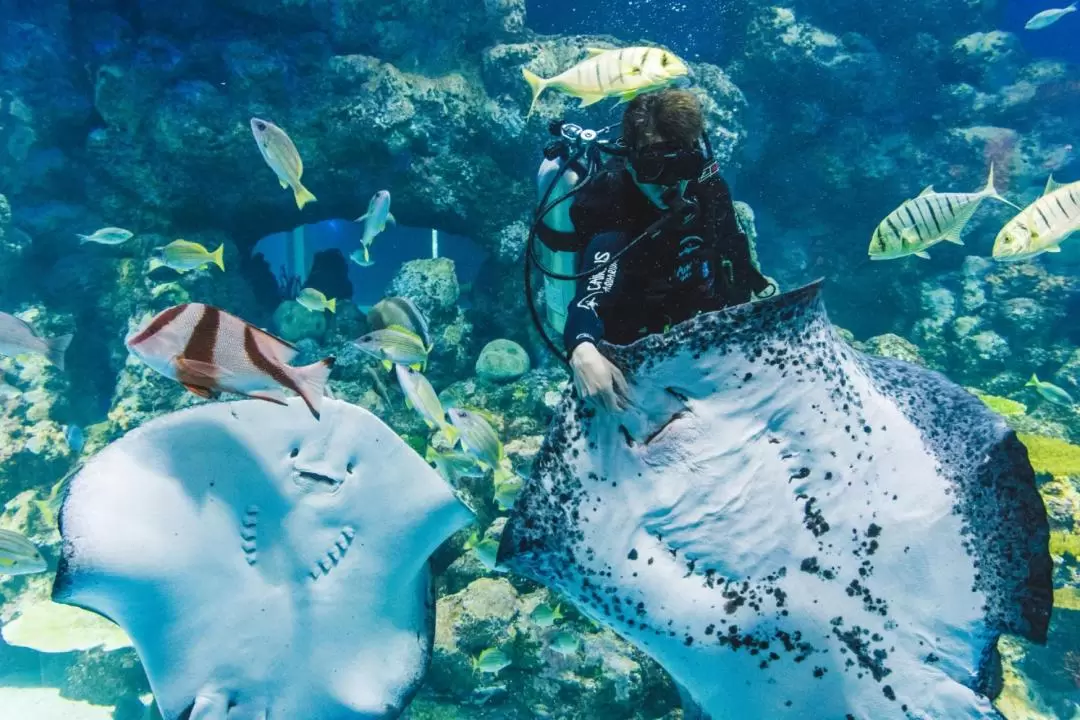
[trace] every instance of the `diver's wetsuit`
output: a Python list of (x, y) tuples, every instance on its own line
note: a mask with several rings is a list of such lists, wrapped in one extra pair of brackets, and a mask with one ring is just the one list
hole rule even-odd
[[(689, 181), (684, 197), (698, 205), (687, 222), (673, 212), (659, 210), (639, 189), (621, 161), (614, 161), (575, 197), (570, 213), (576, 232), (559, 233), (540, 223), (538, 233), (545, 244), (556, 250), (584, 250), (580, 272), (596, 267), (598, 272), (578, 281), (576, 295), (568, 311), (564, 339), (568, 354), (583, 342), (627, 344), (647, 334), (660, 332), (697, 314), (749, 301), (753, 293), (762, 294), (772, 285), (752, 263), (748, 239), (739, 227), (728, 187), (712, 164), (701, 180)], [(668, 219), (657, 237), (644, 238), (614, 263), (607, 262), (667, 213)]]

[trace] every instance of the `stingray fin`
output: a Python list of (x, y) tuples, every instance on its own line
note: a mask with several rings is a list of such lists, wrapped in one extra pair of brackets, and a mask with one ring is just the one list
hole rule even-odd
[(205, 695), (198, 695), (186, 713), (187, 720), (227, 720), (229, 704), (226, 699), (218, 695), (211, 696)]
[(589, 47), (585, 49), (587, 53), (587, 58), (592, 58), (607, 52), (611, 50), (610, 48), (605, 48)]
[(681, 704), (683, 720), (711, 720), (711, 718), (701, 707), (693, 697), (689, 690), (679, 683), (674, 683), (678, 692)]

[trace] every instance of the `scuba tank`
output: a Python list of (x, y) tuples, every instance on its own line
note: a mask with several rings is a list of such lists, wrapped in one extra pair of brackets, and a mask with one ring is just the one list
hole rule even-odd
[[(553, 189), (553, 196), (566, 198), (551, 207), (544, 216), (536, 218), (551, 230), (560, 233), (574, 233), (574, 227), (570, 217), (570, 208), (573, 203), (572, 190), (585, 179), (578, 171), (585, 169), (578, 166), (568, 166), (565, 158), (559, 157), (549, 158), (545, 156), (537, 173), (538, 202), (542, 205), (549, 188)], [(560, 335), (563, 331), (567, 317), (567, 310), (576, 293), (576, 280), (560, 279), (551, 274), (544, 273), (543, 285), (545, 309), (545, 318), (550, 326)], [(579, 262), (580, 250), (551, 247), (538, 237), (538, 260), (542, 267), (551, 270), (554, 274), (566, 276), (574, 274)]]

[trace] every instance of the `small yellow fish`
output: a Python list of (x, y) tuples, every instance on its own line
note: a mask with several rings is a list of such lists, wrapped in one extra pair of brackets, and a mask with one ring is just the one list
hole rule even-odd
[(524, 68), (522, 72), (532, 91), (532, 102), (527, 117), (531, 115), (542, 92), (549, 87), (581, 100), (581, 107), (586, 107), (609, 97), (618, 97), (625, 103), (641, 93), (662, 88), (689, 73), (685, 62), (675, 55), (660, 48), (646, 47), (630, 47), (619, 49), (588, 48), (589, 57), (556, 77), (545, 79)]
[(304, 288), (298, 295), (296, 299), (298, 303), (307, 309), (313, 312), (321, 312), (328, 309), (331, 313), (336, 313), (336, 299), (328, 299), (323, 293), (316, 289), (312, 288)]
[(285, 131), (270, 122), (256, 118), (251, 118), (250, 125), (262, 156), (277, 176), (282, 188), (292, 188), (297, 206), (301, 209), (309, 202), (315, 201), (318, 199), (302, 185), (303, 163), (296, 147)]
[(199, 269), (208, 264), (217, 265), (223, 272), (225, 269), (223, 259), (223, 245), (211, 253), (201, 244), (181, 239), (178, 239), (157, 250), (159, 257), (151, 258), (149, 267), (151, 271), (161, 267), (167, 267), (181, 273)]

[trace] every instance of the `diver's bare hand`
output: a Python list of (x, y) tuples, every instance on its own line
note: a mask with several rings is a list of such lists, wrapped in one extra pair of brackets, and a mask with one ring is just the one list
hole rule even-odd
[(585, 342), (579, 345), (574, 350), (569, 363), (573, 371), (575, 385), (580, 396), (584, 399), (592, 402), (609, 411), (621, 411), (629, 405), (627, 383), (621, 370), (601, 354), (594, 344)]

